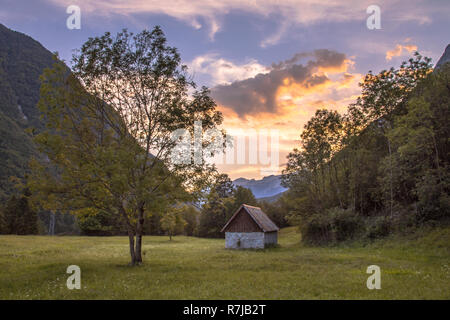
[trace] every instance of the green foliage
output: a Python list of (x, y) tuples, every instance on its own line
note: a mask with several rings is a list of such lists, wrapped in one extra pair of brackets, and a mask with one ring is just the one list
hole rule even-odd
[(38, 232), (38, 216), (35, 210), (31, 207), (29, 199), (29, 194), (30, 193), (26, 192), (18, 196), (14, 195), (10, 197), (5, 206), (3, 210), (3, 214), (1, 216), (3, 228), (3, 233), (8, 234), (16, 234), (20, 235), (37, 234)]
[[(305, 241), (313, 243), (324, 243), (347, 240), (363, 233), (352, 231), (367, 228), (369, 239), (384, 236), (413, 221), (418, 225), (423, 225), (426, 221), (447, 219), (450, 215), (449, 204), (450, 183), (449, 179), (450, 141), (449, 123), (450, 119), (450, 64), (445, 65), (436, 72), (431, 73), (430, 59), (421, 57), (417, 52), (415, 57), (404, 63), (397, 69), (384, 70), (375, 75), (369, 72), (361, 85), (362, 94), (355, 104), (351, 105), (345, 115), (341, 116), (334, 111), (318, 110), (315, 115), (306, 125), (301, 137), (301, 147), (289, 154), (287, 167), (283, 174), (283, 184), (291, 189), (286, 194), (290, 208), (287, 220), (302, 226)], [(384, 215), (376, 220), (370, 217)]]
[(198, 234), (200, 237), (215, 238), (219, 238), (224, 236), (221, 232), (221, 230), (227, 221), (227, 219), (231, 217), (231, 209), (234, 204), (230, 198), (222, 198), (215, 192), (211, 192), (208, 197), (207, 202), (202, 208), (199, 224), (198, 230)]
[(100, 211), (98, 212), (94, 212), (90, 215), (89, 212), (79, 213), (77, 221), (78, 221), (78, 225), (82, 233), (82, 234), (92, 236), (101, 236), (122, 235), (126, 235), (126, 229), (123, 225), (118, 216), (108, 212), (104, 211)]
[[(263, 211), (279, 228), (283, 228), (290, 225), (289, 218), (289, 213), (292, 208), (290, 201), (291, 200), (288, 196), (288, 192), (286, 192), (274, 202), (260, 201), (259, 205)], [(293, 223), (296, 224), (298, 223)]]
[(184, 229), (186, 225), (186, 221), (184, 220), (183, 215), (184, 207), (174, 207), (169, 209), (168, 209), (161, 219), (161, 226), (162, 230), (166, 231), (169, 237), (171, 241), (174, 235), (183, 233)]
[(391, 233), (392, 229), (392, 222), (389, 216), (378, 216), (373, 219), (373, 220), (369, 222), (367, 230), (367, 236), (369, 239), (373, 239), (385, 237)]
[(231, 196), (232, 196), (234, 189), (233, 183), (227, 174), (217, 174), (214, 178), (214, 180), (211, 192), (216, 192), (219, 197), (223, 198), (227, 198)]
[(161, 227), (161, 219), (163, 215), (163, 212), (155, 211), (145, 220), (144, 229), (145, 234), (148, 235), (163, 235), (164, 233)]
[(333, 221), (330, 216), (317, 214), (313, 214), (302, 221), (300, 228), (302, 236), (302, 241), (307, 244), (324, 245), (329, 244), (333, 242), (333, 238), (332, 229)]
[(416, 184), (415, 189), (417, 196), (417, 205), (418, 209), (417, 216), (417, 221), (422, 222), (432, 220), (438, 221), (450, 217), (450, 196), (448, 191), (450, 184), (450, 176), (448, 172), (442, 172), (440, 177), (433, 169), (424, 173)]
[(252, 206), (256, 206), (259, 204), (258, 203), (253, 194), (251, 190), (247, 188), (241, 186), (237, 186), (234, 190), (232, 194), (232, 201), (233, 203), (231, 207), (230, 206), (230, 210), (233, 214), (242, 204), (247, 204)]
[(363, 234), (364, 229), (364, 225), (360, 216), (354, 213), (354, 211), (350, 209), (334, 208), (327, 210), (327, 214), (333, 218), (333, 232), (335, 241), (339, 242), (353, 239), (359, 234)]
[(302, 233), (302, 238), (305, 243), (320, 245), (325, 245), (348, 240), (353, 240), (355, 236), (364, 234), (364, 224), (360, 216), (357, 215), (350, 209), (345, 210), (340, 208), (332, 208), (327, 210), (325, 214), (316, 214), (308, 217), (306, 221), (300, 225), (300, 229)]
[(234, 188), (227, 174), (221, 174), (216, 176), (215, 180), (211, 187), (205, 203), (202, 207), (198, 229), (198, 235), (202, 237), (216, 238), (225, 237), (221, 230), (226, 223), (241, 205), (245, 204), (257, 206), (258, 204), (251, 190), (240, 186)]
[(186, 223), (184, 230), (185, 235), (190, 236), (192, 236), (197, 235), (198, 229), (198, 221), (200, 212), (193, 206), (191, 205), (185, 205), (182, 210), (182, 215), (183, 219)]
[[(46, 68), (53, 64), (52, 54), (36, 41), (21, 33), (13, 31), (0, 24), (0, 157), (1, 161), (0, 172), (0, 200), (4, 202), (17, 192), (16, 183), (24, 183), (27, 175), (30, 173), (29, 162), (31, 158), (42, 158), (32, 140), (31, 132), (39, 132), (43, 129), (44, 125), (40, 118), (39, 110), (36, 106), (39, 99), (39, 92), (40, 84), (39, 77)], [(39, 234), (46, 234), (48, 225), (46, 221), (49, 212), (36, 209), (39, 215), (38, 224)], [(61, 233), (74, 231), (75, 222), (72, 216), (71, 222), (66, 224), (63, 220), (57, 220), (57, 230)]]
[(54, 212), (47, 211), (41, 210), (38, 214), (38, 230), (39, 234), (46, 235), (51, 235), (50, 228), (50, 222), (53, 216), (54, 222), (54, 235), (80, 235), (80, 229), (78, 225), (79, 221), (74, 215), (68, 213)]

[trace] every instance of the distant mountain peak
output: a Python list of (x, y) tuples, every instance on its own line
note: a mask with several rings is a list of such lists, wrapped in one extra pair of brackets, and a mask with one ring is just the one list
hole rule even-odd
[(287, 189), (281, 186), (281, 176), (272, 175), (266, 176), (259, 180), (253, 179), (239, 178), (233, 181), (234, 186), (241, 186), (250, 189), (253, 193), (256, 199), (274, 196), (287, 190)]

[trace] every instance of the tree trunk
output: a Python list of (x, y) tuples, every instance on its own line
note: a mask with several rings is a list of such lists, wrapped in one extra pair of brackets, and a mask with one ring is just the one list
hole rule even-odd
[[(436, 141), (435, 136), (433, 131), (431, 134), (435, 151), (436, 160), (436, 164), (438, 175), (438, 176), (440, 183), (442, 184), (442, 179), (440, 171), (439, 158), (438, 150)], [(441, 187), (443, 186), (441, 184)]]
[(53, 212), (50, 213), (50, 218), (48, 234), (53, 236), (54, 235), (55, 225), (55, 213)]
[(393, 213), (393, 181), (392, 183), (393, 176), (392, 161), (392, 157), (391, 146), (389, 138), (387, 138), (388, 144), (389, 155), (390, 169), (390, 216), (392, 219)]
[(142, 237), (143, 233), (144, 215), (144, 209), (142, 206), (139, 210), (139, 215), (137, 223), (136, 234), (136, 251), (135, 249), (136, 261), (138, 263), (142, 263)]
[[(335, 177), (336, 186), (335, 184), (337, 196), (340, 204), (341, 209), (342, 208), (344, 208), (343, 203), (341, 198), (341, 194), (339, 186), (339, 181), (337, 169), (335, 162), (333, 165)], [(330, 181), (331, 179), (331, 172), (330, 174)]]
[(134, 235), (132, 231), (132, 230), (129, 229), (128, 232), (129, 239), (129, 243), (131, 259), (130, 265), (134, 266), (136, 263), (136, 257), (134, 245)]
[(131, 257), (130, 265), (134, 266), (136, 263), (135, 240), (134, 241), (135, 232), (134, 232), (132, 224), (131, 224), (124, 207), (123, 207), (122, 203), (118, 203), (118, 209), (125, 223), (126, 223), (129, 240), (130, 255)]

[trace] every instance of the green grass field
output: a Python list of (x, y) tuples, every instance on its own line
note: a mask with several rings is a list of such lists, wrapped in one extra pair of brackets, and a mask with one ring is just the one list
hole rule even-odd
[[(239, 251), (225, 250), (223, 239), (205, 239), (177, 236), (170, 242), (167, 237), (148, 236), (144, 238), (145, 263), (137, 267), (128, 266), (128, 241), (126, 237), (62, 237), (32, 236), (0, 236), (0, 299), (450, 299), (450, 228), (443, 228), (406, 237), (391, 237), (366, 245), (356, 243), (334, 247), (305, 247), (299, 243), (300, 235), (292, 228), (286, 228), (280, 232), (279, 248)], [(366, 286), (366, 268), (373, 263), (381, 267), (381, 290), (369, 290)], [(81, 290), (69, 290), (66, 286), (66, 268), (73, 264), (81, 267)]]

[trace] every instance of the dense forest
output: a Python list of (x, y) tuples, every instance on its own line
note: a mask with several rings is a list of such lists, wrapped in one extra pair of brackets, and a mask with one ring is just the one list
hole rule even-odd
[(283, 198), (288, 204), (287, 218), (291, 223), (299, 225), (304, 242), (315, 244), (327, 244), (357, 238), (373, 238), (385, 236), (393, 232), (407, 232), (424, 224), (431, 225), (447, 221), (450, 216), (450, 177), (449, 173), (450, 131), (450, 63), (446, 64), (433, 71), (430, 61), (417, 53), (408, 62), (404, 62), (398, 69), (383, 70), (377, 74), (368, 73), (361, 85), (362, 93), (355, 103), (349, 106), (347, 113), (343, 114), (325, 109), (318, 110), (305, 126), (301, 136), (301, 146), (289, 154), (287, 167), (284, 171), (283, 184), (290, 189)]

